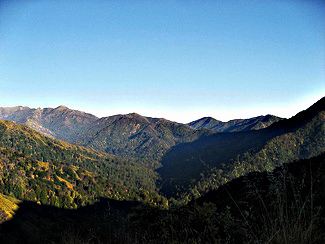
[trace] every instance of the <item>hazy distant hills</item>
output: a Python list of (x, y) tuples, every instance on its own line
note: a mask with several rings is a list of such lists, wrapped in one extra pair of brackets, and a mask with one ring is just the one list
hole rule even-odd
[(231, 120), (227, 122), (223, 122), (215, 119), (211, 117), (205, 117), (195, 121), (188, 123), (189, 126), (196, 129), (209, 129), (213, 130), (217, 132), (233, 132), (253, 130), (257, 130), (265, 128), (278, 121), (283, 119), (272, 115), (267, 115), (265, 116), (260, 116), (248, 119), (239, 119)]
[(129, 157), (134, 157), (149, 160), (160, 160), (167, 150), (176, 145), (186, 142), (192, 142), (203, 136), (211, 135), (216, 132), (243, 131), (260, 129), (268, 126), (281, 118), (269, 115), (243, 120), (234, 120), (227, 122), (218, 121), (212, 118), (205, 118), (186, 124), (174, 122), (161, 118), (154, 118), (142, 116), (135, 113), (98, 118), (94, 115), (60, 106), (56, 108), (32, 109), (25, 107), (18, 106), (9, 108), (0, 108), (0, 119), (13, 121), (20, 124), (24, 124), (47, 136), (54, 138), (81, 145), (112, 154)]
[(67, 107), (61, 106), (56, 108), (32, 109), (31, 108), (18, 106), (19, 107), (0, 108), (0, 120), (9, 120), (20, 124), (24, 124), (47, 136), (58, 139), (70, 142), (74, 141), (78, 136), (81, 131), (88, 129), (90, 125), (98, 119), (96, 116), (83, 112), (75, 110), (68, 109)]

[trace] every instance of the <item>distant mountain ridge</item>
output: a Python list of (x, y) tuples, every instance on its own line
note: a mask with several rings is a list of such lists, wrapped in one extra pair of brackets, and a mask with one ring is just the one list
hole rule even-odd
[(188, 123), (189, 126), (196, 129), (209, 129), (213, 130), (217, 132), (236, 132), (241, 131), (256, 130), (263, 129), (269, 126), (275, 122), (282, 120), (282, 118), (272, 115), (267, 114), (269, 115), (254, 117), (255, 118), (243, 119), (239, 119), (231, 120), (227, 122), (223, 122), (215, 119), (211, 117), (204, 117), (198, 120)]
[(56, 108), (33, 109), (26, 107), (18, 106), (16, 107), (4, 108), (0, 108), (0, 120), (9, 120), (20, 124), (24, 124), (47, 136), (65, 141), (72, 142), (77, 138), (79, 133), (83, 130), (85, 130), (94, 122), (99, 118), (91, 114), (83, 112), (76, 110), (72, 110), (64, 106), (60, 106)]
[(64, 106), (60, 106), (56, 108), (33, 109), (26, 107), (19, 106), (8, 108), (0, 108), (0, 120), (9, 120), (20, 124), (24, 124), (49, 137), (92, 148), (109, 153), (125, 157), (133, 157), (155, 161), (160, 160), (167, 150), (176, 145), (181, 143), (194, 141), (203, 136), (210, 135), (217, 132), (242, 131), (253, 130), (263, 128), (269, 125), (280, 118), (271, 115), (258, 117), (244, 120), (234, 120), (227, 122), (218, 121), (212, 118), (203, 118), (188, 124), (179, 123), (160, 118), (145, 117), (136, 113), (123, 114), (100, 118), (88, 113), (70, 109)]
[(210, 130), (196, 130), (187, 125), (171, 121), (161, 118), (157, 118), (145, 117), (135, 113), (124, 115), (117, 115), (99, 119), (94, 123), (92, 127), (83, 134), (76, 142), (76, 144), (93, 148), (97, 150), (126, 157), (132, 157), (139, 158), (151, 161), (158, 161), (168, 149), (180, 143), (193, 141), (203, 136), (213, 134), (214, 132)]

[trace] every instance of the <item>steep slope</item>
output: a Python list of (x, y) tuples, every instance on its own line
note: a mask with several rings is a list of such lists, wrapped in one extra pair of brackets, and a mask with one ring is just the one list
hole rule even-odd
[(17, 106), (19, 107), (4, 108), (0, 108), (0, 120), (9, 120), (20, 124), (24, 124), (47, 136), (58, 139), (70, 142), (74, 141), (78, 136), (80, 132), (89, 128), (92, 123), (99, 119), (95, 116), (84, 112), (73, 110), (63, 106), (60, 106), (56, 108), (32, 109), (25, 107)]
[(220, 133), (206, 137), (203, 137), (193, 142), (179, 145), (172, 148), (164, 157), (162, 161), (163, 166), (159, 171), (163, 179), (162, 186), (165, 193), (170, 196), (174, 196), (180, 190), (188, 189), (188, 194), (185, 198), (191, 195), (197, 197), (208, 190), (216, 188), (223, 183), (252, 171), (258, 171), (271, 170), (280, 165), (291, 161), (315, 156), (325, 151), (325, 111), (325, 98), (322, 99), (306, 110), (299, 113), (294, 117), (277, 122), (265, 129), (251, 131), (232, 133)]
[(264, 116), (260, 116), (252, 118), (246, 119), (241, 119), (231, 120), (227, 122), (223, 122), (215, 119), (211, 117), (205, 117), (195, 121), (188, 123), (189, 126), (196, 129), (209, 129), (213, 130), (217, 132), (233, 132), (253, 130), (257, 130), (265, 128), (278, 121), (282, 119), (281, 118), (271, 115), (268, 115)]
[(111, 182), (125, 186), (130, 190), (138, 191), (142, 188), (155, 192), (156, 188), (157, 173), (155, 173), (151, 164), (142, 161), (131, 159), (125, 159), (112, 155), (97, 151), (87, 148), (70, 144), (62, 141), (49, 138), (24, 125), (17, 124), (9, 121), (0, 121), (0, 147), (10, 148), (16, 151), (30, 156), (34, 159), (45, 162), (62, 162), (74, 165), (99, 174), (107, 178)]
[(159, 118), (146, 117), (133, 113), (134, 114), (118, 115), (100, 119), (93, 126), (82, 138), (76, 141), (77, 144), (92, 148), (109, 153), (122, 156), (134, 157), (151, 161), (156, 161), (160, 159), (170, 147), (185, 142), (193, 141), (203, 136), (209, 135), (215, 133), (209, 130), (196, 130), (186, 125)]

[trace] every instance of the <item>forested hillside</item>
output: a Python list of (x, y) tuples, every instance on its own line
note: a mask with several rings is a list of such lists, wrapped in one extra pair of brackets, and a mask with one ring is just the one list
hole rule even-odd
[[(252, 171), (272, 170), (277, 166), (290, 161), (314, 156), (324, 151), (324, 98), (308, 109), (291, 118), (282, 120), (273, 116), (262, 116), (247, 120), (235, 120), (226, 126), (225, 130), (243, 130), (238, 132), (229, 132), (217, 133), (208, 129), (194, 129), (187, 125), (181, 124), (163, 119), (146, 117), (137, 114), (119, 115), (98, 119), (87, 114), (88, 130), (79, 130), (77, 143), (87, 147), (82, 147), (46, 137), (25, 126), (6, 121), (0, 121), (0, 146), (7, 147), (26, 154), (40, 161), (55, 161), (69, 163), (106, 177), (112, 182), (122, 185), (130, 189), (145, 189), (151, 192), (159, 192), (161, 187), (162, 192), (167, 196), (187, 201), (193, 197), (197, 197), (211, 189), (215, 189), (219, 186), (235, 178)], [(53, 118), (59, 113), (64, 117), (64, 115), (78, 114), (79, 118), (83, 114), (63, 107), (59, 107), (51, 111)], [(256, 126), (264, 122), (273, 124), (266, 128), (257, 130)], [(26, 108), (19, 108), (19, 111), (31, 111)], [(14, 115), (19, 118), (19, 113), (15, 110)], [(72, 117), (67, 116), (67, 120), (71, 121)], [(43, 109), (42, 114), (46, 113), (47, 109)]]
[(31, 201), (53, 206), (67, 208), (75, 208), (83, 206), (87, 204), (93, 203), (100, 197), (105, 197), (120, 200), (140, 200), (140, 197), (134, 192), (124, 187), (110, 182), (106, 179), (100, 176), (73, 165), (55, 161), (53, 162), (41, 162), (33, 159), (21, 153), (8, 149), (0, 148), (0, 189), (1, 193), (11, 196), (17, 199)]
[(129, 190), (140, 191), (145, 190), (153, 193), (157, 192), (156, 183), (158, 176), (154, 169), (157, 165), (142, 161), (128, 158), (123, 158), (86, 148), (70, 144), (62, 141), (49, 138), (41, 134), (26, 126), (13, 123), (9, 121), (0, 121), (0, 147), (9, 148), (14, 150), (20, 153), (24, 153), (32, 158), (43, 162), (62, 163), (74, 165), (98, 174), (106, 178), (111, 182), (124, 186)]

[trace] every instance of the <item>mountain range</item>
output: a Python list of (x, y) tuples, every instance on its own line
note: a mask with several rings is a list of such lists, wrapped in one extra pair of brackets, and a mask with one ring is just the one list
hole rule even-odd
[(224, 132), (239, 131), (256, 130), (264, 128), (281, 119), (277, 117), (269, 115), (244, 120), (240, 119), (227, 122), (218, 121), (212, 118), (205, 118), (186, 124), (174, 122), (161, 118), (154, 118), (142, 116), (135, 113), (98, 118), (91, 114), (75, 110), (62, 106), (55, 108), (34, 109), (19, 106), (8, 108), (0, 108), (0, 120), (9, 120), (20, 124), (24, 124), (49, 137), (92, 148), (109, 153), (122, 156), (133, 157), (149, 160), (160, 160), (166, 151), (172, 147), (178, 144), (195, 141), (202, 136), (210, 135), (216, 132)]
[[(32, 109), (25, 107), (0, 108), (0, 195), (0, 219), (5, 220), (11, 217), (19, 205), (19, 201), (32, 201), (40, 204), (72, 209), (91, 204), (102, 198), (140, 202), (146, 206), (168, 209), (172, 206), (187, 206), (197, 199), (204, 199), (205, 195), (238, 178), (253, 172), (271, 172), (276, 168), (291, 162), (318, 156), (325, 152), (325, 98), (322, 98), (310, 107), (289, 119), (284, 119), (271, 115), (261, 116), (249, 119), (241, 119), (223, 122), (207, 117), (185, 124), (175, 122), (160, 118), (145, 117), (135, 113), (99, 118), (93, 115), (61, 106), (56, 108)], [(146, 214), (150, 212), (140, 212), (136, 214)], [(131, 221), (134, 228), (137, 224)]]
[(265, 128), (278, 121), (282, 119), (282, 118), (272, 115), (267, 114), (269, 115), (264, 116), (260, 116), (252, 118), (246, 119), (239, 119), (231, 120), (227, 122), (223, 122), (215, 119), (211, 117), (205, 117), (195, 121), (188, 123), (188, 125), (195, 129), (204, 129), (204, 128), (213, 130), (217, 132), (233, 132), (253, 130), (257, 130)]
[(18, 106), (16, 107), (4, 108), (0, 108), (0, 120), (9, 120), (19, 124), (24, 124), (43, 134), (52, 138), (58, 139), (70, 142), (74, 141), (78, 136), (79, 132), (90, 127), (92, 123), (98, 119), (96, 116), (83, 112), (66, 108), (68, 107), (60, 106), (56, 108), (33, 109), (26, 107)]

